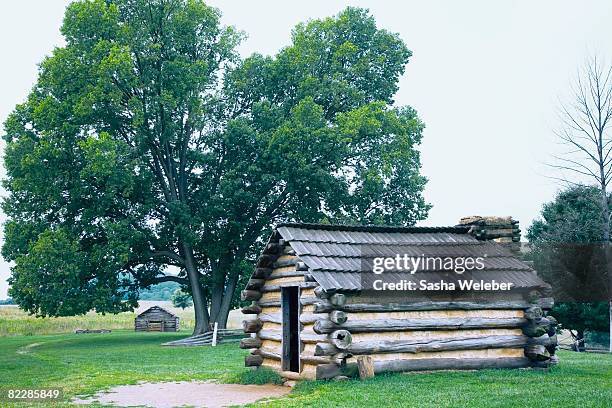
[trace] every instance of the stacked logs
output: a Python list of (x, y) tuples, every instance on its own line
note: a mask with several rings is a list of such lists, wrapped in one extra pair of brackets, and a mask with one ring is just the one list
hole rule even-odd
[[(278, 361), (282, 360), (280, 354), (274, 351), (262, 349), (262, 340), (269, 340), (281, 343), (282, 333), (275, 330), (263, 330), (264, 323), (268, 322), (282, 324), (282, 313), (265, 313), (265, 308), (272, 307), (276, 308), (281, 306), (280, 300), (261, 300), (265, 293), (272, 292), (279, 292), (284, 285), (296, 285), (296, 282), (289, 282), (276, 285), (265, 284), (268, 281), (279, 278), (304, 277), (303, 282), (298, 283), (302, 289), (313, 288), (319, 285), (307, 274), (308, 267), (295, 256), (295, 251), (280, 238), (279, 241), (269, 243), (257, 262), (255, 271), (241, 294), (241, 300), (246, 301), (251, 301), (251, 304), (242, 308), (243, 314), (258, 315), (253, 319), (243, 321), (243, 331), (253, 336), (240, 341), (240, 348), (252, 350), (250, 354), (245, 357), (245, 367), (257, 367), (263, 364), (264, 358)], [(313, 343), (321, 341), (321, 337), (305, 334), (300, 337), (301, 343)], [(330, 360), (318, 358), (302, 357), (303, 362), (310, 362), (316, 364)], [(300, 315), (301, 324), (313, 323), (314, 319), (312, 315)], [(315, 302), (316, 298), (300, 298), (301, 305), (309, 305)], [(279, 268), (286, 268), (292, 267), (290, 271), (274, 272)]]
[(551, 316), (545, 317), (541, 307), (533, 306), (526, 309), (524, 313), (527, 322), (522, 328), (523, 333), (528, 337), (527, 343), (524, 348), (526, 357), (532, 362), (532, 366), (537, 367), (547, 367), (558, 362), (558, 357), (555, 355), (558, 343), (556, 333), (557, 322), (555, 318)]
[[(370, 304), (346, 303), (346, 295), (339, 293), (328, 293), (317, 287), (315, 294), (320, 300), (315, 305), (313, 312), (321, 316), (314, 324), (314, 332), (328, 337), (315, 345), (315, 356), (324, 356), (332, 359), (332, 363), (317, 366), (316, 379), (325, 379), (357, 375), (359, 371), (356, 363), (347, 363), (347, 359), (353, 356), (383, 353), (413, 353), (464, 350), (478, 350), (496, 348), (523, 348), (526, 356), (494, 359), (438, 359), (394, 360), (374, 362), (374, 372), (447, 369), (516, 368), (525, 366), (544, 367), (556, 362), (555, 352), (557, 344), (555, 330), (557, 323), (552, 317), (545, 317), (541, 308), (552, 309), (553, 301), (549, 298), (540, 298), (532, 301), (503, 301), (482, 303), (465, 301), (392, 303)], [(524, 309), (524, 317), (488, 318), (439, 318), (350, 320), (349, 312), (390, 312), (436, 310), (480, 310)], [(428, 339), (372, 340), (353, 343), (353, 333), (431, 330), (468, 329), (492, 329), (496, 328), (522, 329), (523, 335), (496, 335), (473, 337), (456, 337), (448, 339)]]
[(470, 226), (470, 231), (469, 232), (477, 238), (483, 240), (493, 240), (497, 242), (503, 243), (520, 242), (520, 232), (518, 221), (512, 219), (512, 217), (496, 217), (470, 216), (461, 218), (458, 225), (461, 226)]
[[(272, 266), (282, 251), (283, 246), (278, 243), (269, 243), (258, 259), (256, 264), (256, 268), (247, 284), (241, 294), (241, 301), (252, 301), (251, 305), (242, 308), (243, 314), (250, 314), (259, 315), (262, 311), (262, 307), (258, 301), (263, 297), (263, 288), (267, 279), (269, 278), (273, 270)], [(250, 349), (251, 353), (245, 357), (245, 366), (250, 367), (257, 367), (262, 364), (265, 356), (262, 355), (260, 349), (262, 342), (261, 338), (255, 336), (263, 327), (263, 322), (258, 318), (243, 321), (243, 331), (254, 337), (245, 338), (240, 341), (240, 348), (245, 349)]]

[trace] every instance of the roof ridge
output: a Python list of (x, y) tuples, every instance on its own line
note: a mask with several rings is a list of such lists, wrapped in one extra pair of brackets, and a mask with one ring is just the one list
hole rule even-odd
[(376, 225), (339, 224), (304, 223), (290, 222), (284, 222), (276, 225), (276, 229), (283, 227), (289, 227), (316, 230), (339, 231), (372, 232), (395, 232), (418, 233), (429, 233), (433, 232), (444, 233), (444, 232), (451, 233), (466, 234), (469, 230), (470, 226), (444, 226), (430, 227), (400, 226)]

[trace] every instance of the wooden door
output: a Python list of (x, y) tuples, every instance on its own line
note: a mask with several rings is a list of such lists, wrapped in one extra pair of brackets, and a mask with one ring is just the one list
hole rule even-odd
[(149, 321), (148, 324), (147, 330), (150, 331), (163, 331), (163, 322), (159, 321)]
[(299, 322), (300, 306), (299, 302), (300, 290), (296, 285), (291, 287), (285, 287), (281, 288), (282, 320), (282, 369), (285, 371), (300, 372), (300, 353)]

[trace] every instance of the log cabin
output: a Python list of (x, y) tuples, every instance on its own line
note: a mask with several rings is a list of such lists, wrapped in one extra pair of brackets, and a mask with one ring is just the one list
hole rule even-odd
[(135, 331), (146, 331), (169, 332), (176, 332), (179, 328), (179, 317), (164, 309), (158, 306), (153, 306), (138, 315), (135, 319)]
[[(520, 260), (520, 231), (517, 222), (510, 217), (465, 217), (455, 227), (396, 227), (285, 223), (275, 227), (241, 296), (243, 301), (251, 301), (242, 310), (252, 318), (243, 321), (243, 330), (251, 336), (242, 340), (239, 347), (251, 350), (245, 359), (245, 366), (271, 368), (288, 380), (345, 378), (369, 371), (374, 373), (450, 369), (547, 367), (556, 362), (556, 320), (547, 314), (553, 305), (550, 286), (541, 279), (529, 264)], [(484, 256), (483, 268), (459, 275), (483, 282), (496, 280), (511, 284), (511, 290), (482, 292), (459, 290), (437, 292), (425, 291), (374, 291), (364, 285), (372, 275), (372, 258), (377, 254), (393, 255), (399, 253), (427, 257), (449, 257)], [(460, 279), (456, 271), (427, 270), (401, 276), (407, 280)]]

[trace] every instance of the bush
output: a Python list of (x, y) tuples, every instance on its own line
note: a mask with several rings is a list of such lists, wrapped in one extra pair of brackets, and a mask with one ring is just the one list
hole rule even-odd
[(241, 372), (238, 377), (238, 383), (243, 384), (252, 384), (256, 385), (271, 384), (275, 384), (280, 385), (284, 383), (284, 379), (277, 373), (271, 369), (266, 367), (259, 367), (255, 369), (250, 369), (246, 371)]
[(585, 340), (587, 347), (591, 348), (602, 349), (607, 350), (610, 343), (609, 333), (600, 331), (587, 331), (585, 335)]

